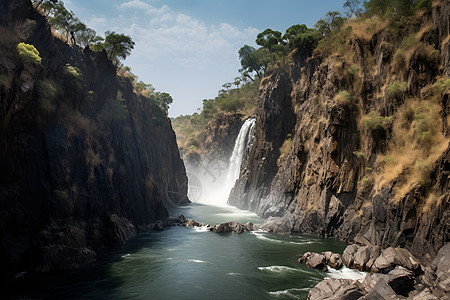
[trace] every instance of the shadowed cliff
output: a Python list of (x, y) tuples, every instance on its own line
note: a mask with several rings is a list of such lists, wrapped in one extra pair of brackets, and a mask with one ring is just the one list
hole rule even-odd
[[(106, 53), (71, 47), (54, 37), (44, 17), (32, 8), (30, 1), (2, 1), (0, 5), (0, 134), (0, 255), (2, 278), (10, 278), (21, 272), (37, 272), (76, 268), (94, 260), (97, 251), (111, 245), (123, 243), (140, 229), (152, 228), (155, 221), (167, 219), (169, 206), (187, 203), (187, 180), (170, 121), (162, 110), (149, 99), (135, 94), (129, 80), (116, 76), (116, 68), (107, 58)], [(41, 59), (39, 63), (18, 53), (17, 45), (22, 42), (36, 47)]]

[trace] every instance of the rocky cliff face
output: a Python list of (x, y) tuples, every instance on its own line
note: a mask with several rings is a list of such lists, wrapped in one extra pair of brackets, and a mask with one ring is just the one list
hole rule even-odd
[[(449, 191), (450, 151), (448, 147), (448, 87), (442, 84), (449, 77), (449, 38), (448, 17), (450, 13), (450, 3), (443, 1), (407, 25), (415, 29), (415, 45), (407, 49), (401, 41), (403, 37), (395, 36), (386, 28), (378, 28), (368, 35), (357, 34), (356, 23), (346, 28), (345, 54), (320, 55), (307, 59), (294, 59), (295, 65), (289, 70), (279, 69), (262, 82), (255, 126), (255, 141), (243, 163), (240, 176), (229, 198), (229, 203), (245, 209), (250, 209), (265, 217), (271, 217), (262, 228), (278, 232), (302, 232), (337, 237), (346, 241), (383, 246), (405, 246), (417, 257), (430, 258), (449, 240)], [(291, 146), (287, 154), (280, 151), (287, 141)]]
[[(53, 36), (45, 19), (32, 8), (29, 0), (0, 2), (0, 96), (0, 254), (2, 281), (21, 272), (39, 272), (74, 268), (95, 260), (97, 251), (108, 246), (123, 243), (140, 229), (151, 228), (153, 223), (168, 216), (167, 207), (188, 202), (185, 168), (180, 156), (170, 121), (159, 108), (148, 99), (134, 94), (132, 84), (126, 79), (116, 77), (116, 70), (104, 53), (98, 53), (69, 46)], [(35, 46), (42, 59), (41, 65), (27, 62), (17, 54), (16, 45), (22, 41)]]

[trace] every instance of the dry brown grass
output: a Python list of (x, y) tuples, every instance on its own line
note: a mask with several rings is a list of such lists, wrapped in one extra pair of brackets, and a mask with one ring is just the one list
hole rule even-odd
[(431, 192), (425, 199), (421, 210), (422, 210), (423, 213), (429, 212), (428, 211), (432, 208), (440, 205), (445, 197), (445, 195), (438, 196), (435, 192)]
[(279, 150), (280, 152), (280, 156), (279, 156), (277, 164), (280, 166), (287, 158), (293, 146), (293, 142), (292, 138), (289, 133), (289, 135), (288, 136), (282, 145)]
[(429, 185), (430, 175), (433, 166), (442, 154), (447, 149), (450, 140), (441, 133), (442, 123), (439, 113), (440, 111), (440, 105), (432, 100), (427, 101), (414, 99), (409, 101), (397, 111), (394, 117), (393, 130), (393, 137), (389, 145), (389, 149), (387, 154), (378, 156), (378, 162), (383, 166), (381, 172), (375, 176), (375, 186), (376, 190), (381, 190), (381, 188), (389, 184), (395, 179), (399, 179), (394, 190), (395, 194), (394, 201), (399, 201), (414, 187), (421, 184)]
[(375, 16), (373, 17), (364, 19), (360, 18), (349, 20), (348, 19), (342, 28), (347, 28), (348, 26), (352, 26), (352, 34), (360, 40), (365, 42), (369, 42), (372, 38), (374, 34), (386, 28), (389, 23), (388, 20), (381, 20), (379, 17)]

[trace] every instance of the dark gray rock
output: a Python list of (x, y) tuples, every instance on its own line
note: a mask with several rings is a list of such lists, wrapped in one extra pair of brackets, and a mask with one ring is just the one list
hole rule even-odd
[(448, 243), (440, 249), (430, 265), (425, 269), (425, 273), (423, 277), (422, 276), (422, 281), (429, 286), (434, 294), (439, 297), (445, 297), (450, 295), (450, 243)]
[(354, 244), (347, 246), (342, 255), (342, 259), (345, 265), (349, 268), (353, 268), (355, 257), (355, 255), (358, 250), (358, 245)]
[(360, 299), (365, 293), (364, 289), (361, 284), (357, 280), (343, 279), (326, 279), (321, 282), (311, 289), (308, 295), (308, 300), (353, 300)]
[(340, 255), (329, 251), (321, 253), (325, 256), (327, 265), (335, 269), (340, 269), (343, 265), (343, 261)]
[(414, 288), (415, 281), (415, 277), (413, 272), (401, 266), (397, 266), (396, 268), (388, 273), (388, 283), (396, 293), (400, 295), (407, 296)]
[(254, 226), (252, 223), (243, 224), (235, 222), (225, 222), (227, 223), (223, 223), (210, 227), (209, 230), (218, 233), (241, 233), (251, 231), (253, 230)]
[(192, 219), (187, 219), (186, 223), (186, 227), (192, 228), (195, 227), (200, 227), (204, 226), (204, 224), (196, 221)]
[(304, 263), (310, 268), (317, 269), (325, 271), (328, 269), (325, 255), (320, 254), (311, 252), (307, 252), (303, 254), (303, 256), (297, 261), (300, 263)]
[(353, 267), (361, 271), (370, 271), (371, 268), (376, 259), (380, 254), (382, 249), (378, 246), (368, 245), (366, 246), (359, 246), (356, 252), (353, 257)]
[(412, 271), (416, 274), (421, 273), (421, 266), (417, 259), (407, 250), (403, 248), (396, 248), (390, 247), (383, 250), (380, 255), (375, 261), (371, 269), (372, 272), (381, 272), (387, 274), (397, 266), (401, 266), (407, 269)]

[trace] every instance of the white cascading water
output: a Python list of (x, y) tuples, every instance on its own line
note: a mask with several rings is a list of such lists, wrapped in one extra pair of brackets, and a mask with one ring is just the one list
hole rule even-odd
[[(227, 206), (227, 201), (230, 193), (236, 181), (239, 177), (240, 169), (244, 154), (253, 134), (255, 119), (247, 119), (242, 126), (235, 142), (232, 154), (228, 164), (222, 160), (212, 161), (202, 161), (198, 167), (193, 169), (188, 170), (188, 174), (190, 185), (189, 185), (191, 201), (210, 205), (221, 206)], [(193, 196), (194, 188), (202, 195), (198, 198)]]
[(239, 177), (241, 164), (242, 164), (242, 160), (246, 149), (251, 138), (255, 122), (255, 119), (250, 118), (245, 121), (241, 128), (237, 138), (235, 142), (234, 148), (232, 154), (230, 158), (229, 167), (227, 176), (227, 180), (228, 196), (236, 181)]

